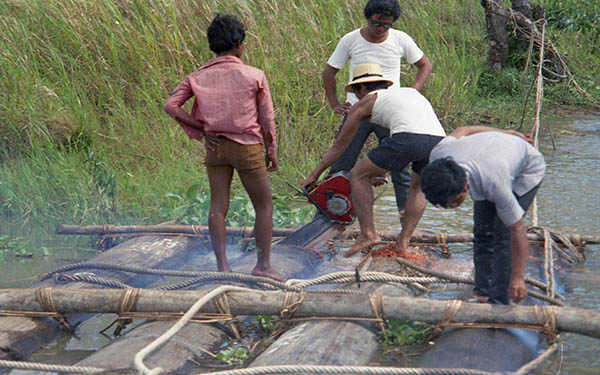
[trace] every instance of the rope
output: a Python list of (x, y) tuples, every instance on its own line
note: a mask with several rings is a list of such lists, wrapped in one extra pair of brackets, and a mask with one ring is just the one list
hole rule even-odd
[(6, 368), (28, 370), (41, 371), (48, 372), (89, 374), (94, 374), (101, 373), (106, 371), (105, 369), (90, 367), (65, 366), (59, 365), (52, 365), (40, 363), (28, 362), (14, 361), (0, 360), (0, 368)]
[(279, 366), (268, 366), (213, 372), (209, 375), (256, 375), (279, 374), (313, 373), (326, 374), (349, 374), (372, 375), (503, 375), (497, 371), (493, 373), (481, 370), (472, 369), (442, 368), (405, 368), (383, 367), (349, 366), (330, 366), (308, 365), (283, 365)]
[(66, 329), (70, 331), (73, 329), (63, 314), (57, 312), (56, 305), (53, 299), (52, 292), (52, 288), (51, 287), (47, 288), (35, 288), (36, 299), (40, 305), (42, 310), (47, 312), (54, 313), (53, 318), (61, 325)]
[(157, 367), (151, 370), (142, 363), (145, 357), (160, 347), (184, 327), (187, 322), (192, 319), (202, 306), (213, 298), (223, 293), (230, 291), (247, 291), (249, 289), (232, 286), (221, 286), (199, 299), (183, 316), (183, 317), (168, 330), (152, 342), (134, 355), (134, 364), (139, 374), (150, 375), (156, 375), (164, 372), (163, 368)]
[(558, 332), (556, 328), (556, 313), (553, 306), (542, 306), (534, 305), (534, 311), (536, 319), (541, 327), (542, 327), (541, 332), (548, 336), (549, 343), (555, 343), (558, 339)]
[(543, 353), (537, 357), (537, 358), (522, 366), (513, 374), (515, 375), (526, 375), (537, 367), (552, 354), (557, 350), (559, 344), (554, 343)]
[(236, 322), (232, 315), (230, 306), (228, 296), (227, 294), (222, 294), (216, 298), (215, 303), (220, 313), (224, 316), (230, 316), (231, 318), (227, 320), (225, 324), (231, 329), (234, 334), (235, 338), (239, 340), (242, 338), (237, 327)]
[(384, 316), (382, 295), (378, 292), (369, 294), (369, 300), (377, 322), (379, 326), (381, 331), (384, 332), (385, 330), (385, 326), (383, 316)]
[(550, 243), (550, 236), (548, 231), (544, 231), (544, 252), (545, 256), (544, 268), (545, 277), (547, 282), (546, 295), (551, 298), (554, 298), (555, 294), (555, 290), (554, 265), (554, 257), (551, 244)]
[[(399, 263), (403, 265), (414, 269), (422, 273), (432, 275), (441, 279), (444, 279), (459, 283), (469, 284), (473, 285), (475, 281), (471, 278), (454, 276), (446, 274), (441, 272), (429, 270), (414, 263), (406, 260), (400, 257), (396, 257), (395, 260)], [(535, 298), (548, 302), (552, 304), (560, 306), (564, 306), (564, 303), (554, 298), (550, 298), (542, 294), (529, 290), (528, 291), (528, 295)], [(526, 282), (533, 285), (532, 279), (528, 278), (524, 278)], [(545, 288), (545, 286), (538, 281), (536, 286), (541, 285)]]
[(443, 314), (441, 322), (437, 325), (435, 327), (432, 333), (428, 337), (425, 341), (431, 341), (440, 334), (445, 326), (449, 326), (456, 315), (461, 306), (462, 301), (456, 299), (447, 302), (446, 307)]

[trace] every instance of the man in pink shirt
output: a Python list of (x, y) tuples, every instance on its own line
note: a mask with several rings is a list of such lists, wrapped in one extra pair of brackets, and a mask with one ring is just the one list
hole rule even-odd
[[(244, 49), (245, 30), (243, 24), (231, 15), (216, 15), (208, 28), (207, 33), (210, 49), (218, 55), (188, 76), (175, 90), (166, 102), (164, 110), (179, 123), (190, 138), (200, 141), (205, 137), (205, 164), (210, 186), (210, 207), (209, 224), (210, 236), (219, 271), (232, 272), (226, 257), (226, 231), (225, 220), (229, 205), (230, 188), (234, 168), (238, 173), (239, 177), (251, 200), (256, 213), (254, 231), (256, 240), (258, 261), (251, 274), (282, 280), (283, 278), (270, 264), (273, 207), (271, 190), (267, 171), (277, 171), (278, 163), (276, 150), (274, 112), (266, 75), (259, 69), (243, 64), (241, 59)], [(194, 100), (191, 114), (180, 108), (192, 96)], [(263, 144), (266, 151), (263, 161)]]

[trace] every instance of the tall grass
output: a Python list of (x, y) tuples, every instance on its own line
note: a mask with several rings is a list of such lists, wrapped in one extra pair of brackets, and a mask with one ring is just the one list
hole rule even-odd
[[(274, 190), (288, 189), (286, 182), (298, 184), (332, 142), (340, 120), (329, 108), (324, 96), (320, 73), (342, 34), (365, 24), (362, 12), (365, 0), (209, 0), (197, 1), (95, 0), (7, 0), (0, 3), (0, 140), (0, 195), (3, 223), (17, 223), (15, 231), (26, 231), (37, 227), (49, 234), (57, 223), (146, 223), (159, 221), (158, 210), (166, 192), (184, 190), (195, 182), (208, 186), (202, 164), (203, 148), (199, 143), (190, 141), (172, 120), (162, 112), (162, 105), (173, 88), (187, 75), (213, 56), (207, 46), (205, 29), (216, 12), (236, 14), (248, 27), (245, 62), (266, 71), (275, 104), (282, 169), (271, 177)], [(476, 0), (423, 0), (416, 2), (402, 2), (403, 13), (396, 27), (410, 34), (433, 62), (434, 69), (425, 90), (444, 124), (450, 127), (476, 121), (481, 105), (481, 94), (477, 89), (487, 54), (483, 9)], [(581, 36), (562, 34), (558, 41), (566, 43), (571, 59), (584, 62), (597, 71), (597, 56), (591, 56), (589, 50), (581, 56), (569, 44)], [(404, 64), (403, 85), (410, 84), (417, 69)], [(579, 73), (598, 86), (598, 78), (583, 65)], [(339, 73), (340, 91), (347, 74), (345, 70)], [(105, 184), (115, 184), (109, 197)], [(495, 115), (507, 112), (501, 108), (491, 112)]]

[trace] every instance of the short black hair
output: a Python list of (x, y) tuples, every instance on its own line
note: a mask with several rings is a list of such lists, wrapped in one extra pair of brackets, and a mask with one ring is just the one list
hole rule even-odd
[(465, 170), (460, 166), (450, 157), (438, 159), (430, 163), (422, 170), (420, 175), (421, 181), (421, 189), (424, 193), (428, 201), (437, 206), (448, 208), (451, 199), (465, 190), (466, 174)]
[(399, 18), (401, 13), (401, 9), (399, 4), (397, 0), (369, 0), (366, 5), (364, 9), (364, 14), (366, 19), (370, 19), (372, 15), (376, 14), (380, 14), (385, 16), (392, 17), (394, 22)]
[(356, 89), (360, 86), (365, 86), (368, 92), (369, 92), (380, 89), (387, 89), (389, 84), (385, 81), (375, 81), (377, 82), (372, 82), (360, 83), (352, 85), (352, 89)]
[(232, 50), (238, 43), (242, 43), (245, 38), (245, 27), (235, 16), (224, 14), (217, 14), (212, 21), (207, 30), (207, 36), (210, 49), (216, 54)]

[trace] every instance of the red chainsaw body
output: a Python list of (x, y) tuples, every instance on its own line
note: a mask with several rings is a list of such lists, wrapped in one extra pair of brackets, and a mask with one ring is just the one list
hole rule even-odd
[(353, 208), (351, 197), (350, 184), (348, 177), (343, 173), (338, 173), (330, 177), (321, 183), (309, 194), (313, 201), (309, 200), (313, 204), (318, 205), (320, 209), (328, 214), (333, 220), (342, 224), (350, 224), (354, 221), (352, 216)]

